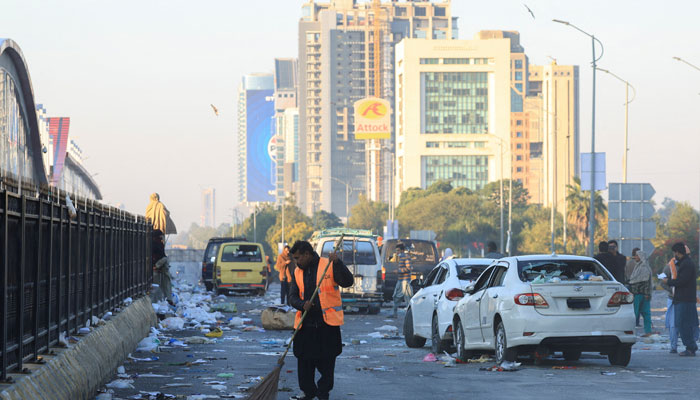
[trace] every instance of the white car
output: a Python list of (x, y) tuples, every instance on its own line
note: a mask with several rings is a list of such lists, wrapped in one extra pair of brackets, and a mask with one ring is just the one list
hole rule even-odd
[(407, 346), (415, 348), (424, 346), (426, 339), (431, 338), (433, 353), (438, 354), (452, 346), (452, 324), (453, 310), (457, 303), (464, 295), (464, 289), (475, 281), (481, 274), (493, 261), (492, 259), (475, 259), (463, 258), (461, 259), (448, 259), (442, 262), (432, 269), (424, 280), (418, 284), (421, 288), (415, 294), (410, 301), (404, 321), (404, 335)]
[(564, 358), (569, 361), (578, 360), (582, 351), (598, 352), (607, 355), (611, 365), (626, 366), (630, 361), (631, 347), (636, 341), (632, 294), (593, 258), (567, 255), (533, 255), (499, 259), (491, 265), (467, 291), (467, 295), (455, 307), (453, 319), (455, 333), (453, 341), (461, 359), (470, 358), (476, 350), (490, 350), (495, 352), (497, 362), (512, 361), (520, 354), (534, 354), (537, 359), (557, 351), (563, 352)]

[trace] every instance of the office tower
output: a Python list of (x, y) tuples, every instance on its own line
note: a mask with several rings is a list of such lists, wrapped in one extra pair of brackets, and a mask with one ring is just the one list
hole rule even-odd
[(68, 138), (70, 125), (70, 117), (49, 117), (47, 121), (49, 128), (49, 135), (53, 150), (53, 155), (50, 157), (51, 161), (50, 183), (55, 186), (58, 186), (64, 165), (69, 142)]
[(531, 65), (529, 70), (528, 93), (526, 100), (530, 104), (526, 113), (526, 119), (530, 121), (529, 131), (530, 151), (530, 164), (525, 175), (517, 175), (522, 171), (515, 171), (514, 176), (519, 176), (532, 196), (531, 201), (548, 207), (553, 205), (559, 211), (564, 211), (567, 186), (573, 184), (573, 176), (579, 176), (579, 159), (580, 155), (579, 136), (579, 75), (578, 66), (562, 65), (553, 62), (549, 65), (541, 66)]
[(215, 188), (206, 188), (201, 190), (201, 212), (200, 219), (202, 227), (212, 227), (216, 228), (215, 211)]
[(237, 199), (239, 203), (271, 202), (275, 200), (275, 175), (273, 159), (275, 151), (274, 146), (274, 129), (273, 125), (274, 107), (274, 95), (273, 74), (251, 74), (243, 76), (238, 92), (237, 173)]
[(393, 139), (365, 141), (356, 139), (354, 134), (353, 103), (358, 100), (373, 96), (382, 98), (394, 105), (394, 45), (404, 38), (451, 39), (457, 36), (456, 18), (451, 17), (450, 2), (411, 1), (407, 2), (358, 2), (354, 0), (336, 0), (328, 3), (306, 2), (302, 8), (302, 17), (299, 23), (299, 176), (300, 190), (298, 201), (303, 210), (310, 214), (319, 209), (333, 212), (340, 216), (346, 216), (346, 190), (350, 192), (348, 209), (355, 204), (360, 194), (367, 194), (369, 199), (388, 202), (392, 196), (392, 167)]
[(401, 193), (411, 187), (426, 188), (438, 180), (449, 180), (454, 187), (464, 187), (474, 190), (482, 188), (487, 182), (509, 177), (511, 163), (508, 154), (510, 132), (511, 90), (510, 78), (511, 42), (506, 38), (486, 40), (432, 40), (405, 39), (396, 46), (396, 173), (397, 179), (395, 204), (399, 203)]
[(276, 190), (275, 195), (277, 204), (282, 204), (287, 195), (298, 191), (294, 183), (298, 180), (296, 171), (298, 170), (298, 86), (297, 81), (298, 63), (296, 59), (290, 58), (276, 58), (275, 63), (275, 76), (274, 80), (275, 90), (274, 96), (275, 108), (275, 125), (276, 147), (275, 165), (276, 177)]

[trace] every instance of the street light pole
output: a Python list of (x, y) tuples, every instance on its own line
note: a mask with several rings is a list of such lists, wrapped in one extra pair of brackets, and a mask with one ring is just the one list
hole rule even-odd
[[(625, 115), (625, 133), (624, 142), (623, 165), (623, 183), (627, 183), (627, 178), (628, 153), (629, 149), (628, 144), (628, 108), (629, 104), (636, 98), (636, 89), (627, 81), (606, 69), (598, 68), (598, 70), (609, 74), (622, 82), (626, 85)], [(629, 100), (629, 89), (632, 88), (633, 92), (633, 96), (631, 100)]]
[(346, 227), (349, 227), (349, 196), (351, 189), (349, 183), (343, 181), (334, 177), (330, 178), (346, 186), (346, 191)]
[[(604, 51), (602, 43), (593, 35), (586, 32), (572, 24), (566, 21), (553, 19), (554, 22), (569, 26), (590, 37), (592, 42), (592, 112), (591, 137), (591, 171), (590, 186), (589, 235), (589, 254), (592, 258), (594, 254), (595, 244), (595, 213), (594, 209), (595, 187), (595, 113), (596, 63), (602, 58)], [(596, 57), (595, 43), (598, 42), (601, 46), (601, 55)]]
[[(700, 67), (697, 66), (679, 57), (675, 57), (674, 55), (673, 59), (686, 64), (691, 67), (699, 71), (700, 71)], [(700, 235), (699, 233), (699, 237), (698, 242), (699, 240), (698, 247), (698, 259), (700, 263)], [(700, 230), (700, 225), (699, 228)]]

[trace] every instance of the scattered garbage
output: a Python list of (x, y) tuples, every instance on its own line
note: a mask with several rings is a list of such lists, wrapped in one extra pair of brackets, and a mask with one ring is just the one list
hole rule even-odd
[(212, 344), (217, 342), (213, 339), (209, 339), (205, 337), (196, 336), (192, 336), (192, 337), (183, 338), (184, 343), (189, 344)]
[(296, 310), (287, 306), (273, 306), (265, 309), (261, 314), (262, 325), (264, 329), (277, 330), (293, 330), (296, 314)]
[(573, 369), (577, 369), (577, 367), (575, 366), (553, 366), (552, 369), (565, 370)]
[(66, 331), (59, 333), (59, 337), (58, 342), (60, 346), (65, 347), (70, 347), (70, 345), (66, 337)]
[(385, 335), (379, 332), (373, 332), (367, 335), (368, 336), (374, 338), (383, 338), (384, 336)]
[(183, 318), (177, 317), (170, 317), (165, 319), (160, 323), (163, 329), (168, 330), (180, 330), (184, 329), (185, 320)]
[(126, 380), (127, 379), (117, 379), (105, 385), (107, 388), (114, 389), (133, 389), (134, 387), (132, 384), (134, 381), (130, 379)]
[(229, 321), (228, 325), (230, 326), (239, 327), (243, 326), (247, 323), (253, 322), (252, 321), (252, 319), (248, 318), (232, 317)]
[(606, 371), (600, 371), (600, 374), (606, 376), (612, 376), (616, 375), (616, 372)]
[(143, 358), (140, 358), (134, 357), (129, 354), (128, 358), (133, 361), (138, 362), (145, 362), (158, 361), (159, 359), (159, 357), (155, 356)]
[(265, 332), (265, 329), (260, 327), (254, 326), (246, 326), (246, 327), (242, 329), (242, 331), (247, 332), (255, 331), (258, 332)]
[(521, 366), (521, 363), (513, 361), (503, 361), (500, 365), (501, 368), (506, 371), (516, 371), (519, 369), (517, 368)]
[(236, 303), (221, 303), (219, 304), (215, 304), (210, 307), (211, 312), (212, 311), (217, 311), (221, 312), (236, 313), (237, 311), (237, 307)]
[(234, 374), (232, 373), (220, 373), (216, 375), (218, 376), (216, 377), (223, 378), (233, 378)]
[(133, 299), (130, 297), (126, 297), (128, 298), (125, 298), (123, 302), (125, 306), (127, 306), (133, 303)]
[(119, 366), (117, 369), (117, 373), (120, 374), (125, 374), (126, 371), (125, 370), (124, 366)]
[(375, 329), (378, 331), (398, 331), (398, 327), (390, 325), (384, 325)]
[(89, 327), (81, 327), (78, 332), (79, 334), (84, 335), (89, 334), (91, 330), (90, 329)]
[(223, 334), (223, 330), (217, 327), (213, 330), (205, 334), (206, 337), (213, 338), (218, 338), (222, 336)]
[(136, 349), (137, 352), (157, 352), (158, 348), (161, 343), (157, 336), (152, 332), (150, 335), (140, 341)]
[(486, 354), (482, 354), (478, 359), (470, 359), (466, 360), (466, 363), (485, 363), (490, 361), (493, 359)]
[(429, 353), (423, 358), (423, 362), (436, 362), (438, 361), (436, 357), (433, 353)]

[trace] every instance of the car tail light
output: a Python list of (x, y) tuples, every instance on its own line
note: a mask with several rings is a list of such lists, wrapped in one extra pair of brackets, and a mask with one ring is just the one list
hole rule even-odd
[(460, 299), (464, 297), (464, 293), (461, 289), (455, 288), (453, 288), (446, 292), (445, 296), (447, 299), (452, 301)]
[(383, 266), (382, 265), (381, 272), (382, 281), (383, 281), (387, 280), (385, 279), (386, 275), (386, 268)]
[(628, 292), (617, 292), (612, 295), (607, 305), (609, 307), (617, 307), (623, 304), (632, 304), (634, 301), (634, 295)]
[(516, 304), (526, 306), (533, 306), (537, 308), (548, 308), (549, 306), (545, 299), (540, 294), (536, 293), (521, 293), (523, 294), (518, 294), (514, 296), (514, 300)]

